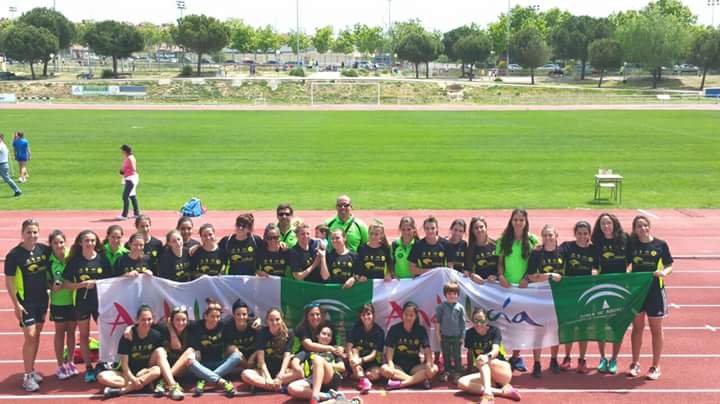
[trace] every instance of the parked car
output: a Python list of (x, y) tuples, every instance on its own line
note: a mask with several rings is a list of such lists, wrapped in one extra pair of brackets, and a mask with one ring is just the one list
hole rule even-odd
[(560, 66), (556, 64), (550, 63), (546, 64), (545, 64), (542, 66), (537, 68), (536, 70), (541, 71), (539, 70), (548, 71), (552, 71), (560, 69)]
[(249, 65), (257, 63), (253, 60), (247, 59), (240, 62), (243, 64)]
[(691, 73), (695, 74), (699, 72), (699, 68), (691, 64), (682, 64), (678, 65), (673, 66), (673, 74)]
[(10, 72), (1, 71), (0, 74), (0, 80), (12, 80), (16, 78), (16, 76), (14, 73)]
[(518, 71), (522, 70), (522, 66), (521, 65), (512, 63), (508, 65), (508, 70), (511, 71)]

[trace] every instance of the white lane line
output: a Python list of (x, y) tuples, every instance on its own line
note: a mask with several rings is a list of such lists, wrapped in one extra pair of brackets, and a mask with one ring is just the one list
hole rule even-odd
[(667, 289), (720, 289), (720, 286), (666, 286)]
[(648, 216), (654, 219), (659, 219), (659, 216), (656, 215), (648, 211), (641, 209), (637, 209), (637, 211), (643, 215)]
[(716, 331), (716, 328), (709, 325), (704, 326), (711, 331), (714, 332)]
[(669, 306), (673, 308), (680, 308), (680, 306), (674, 303), (670, 303)]
[[(3, 331), (5, 332), (0, 332), (0, 336), (20, 336), (24, 335), (23, 332), (19, 331)], [(52, 331), (41, 331), (41, 336), (43, 335), (54, 336), (56, 332)], [(97, 335), (99, 331), (90, 331), (91, 336), (92, 335)], [(78, 335), (80, 331), (76, 331), (76, 335)]]

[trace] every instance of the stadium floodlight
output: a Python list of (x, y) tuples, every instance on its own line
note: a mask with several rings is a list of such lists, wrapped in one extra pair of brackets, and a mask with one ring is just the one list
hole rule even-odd
[(707, 0), (707, 4), (711, 9), (711, 26), (714, 27), (715, 27), (714, 18), (714, 11), (716, 6), (720, 5), (720, 0)]
[(187, 8), (186, 3), (184, 0), (176, 0), (176, 6), (179, 11), (180, 15), (180, 19), (184, 18), (183, 17), (183, 10), (185, 10)]

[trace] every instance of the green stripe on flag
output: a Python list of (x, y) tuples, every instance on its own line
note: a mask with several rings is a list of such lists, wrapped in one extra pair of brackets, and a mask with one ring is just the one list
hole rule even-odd
[(629, 273), (625, 274), (612, 274), (593, 276), (563, 277), (560, 282), (550, 282), (558, 321), (559, 343), (579, 341), (603, 341), (619, 343), (622, 339), (626, 330), (634, 318), (641, 310), (653, 278), (653, 273)]
[(312, 303), (316, 303), (320, 305), (322, 311), (326, 314), (326, 319), (334, 326), (335, 338), (338, 345), (344, 346), (347, 332), (358, 318), (357, 314), (362, 305), (372, 302), (373, 290), (373, 282), (357, 283), (351, 288), (343, 289), (341, 285), (328, 285), (296, 280), (288, 278), (282, 278), (281, 289), (281, 309), (285, 315), (285, 319), (289, 326), (294, 327), (302, 321), (305, 305)]

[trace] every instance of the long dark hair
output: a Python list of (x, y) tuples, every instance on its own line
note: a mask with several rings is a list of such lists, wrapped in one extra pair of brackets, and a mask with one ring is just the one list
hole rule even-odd
[(419, 309), (417, 304), (411, 301), (408, 301), (403, 305), (402, 310), (403, 314), (406, 309), (410, 309), (414, 311), (416, 316), (415, 322), (413, 323), (412, 328), (413, 331), (421, 327), (420, 322), (420, 316)]
[(323, 326), (326, 322), (325, 320), (326, 316), (326, 312), (321, 308), (319, 304), (313, 303), (304, 306), (303, 317), (301, 321), (298, 326), (300, 329), (304, 329), (308, 331), (310, 335), (314, 335), (316, 330), (312, 330), (309, 323), (307, 319), (310, 311), (316, 308), (320, 311), (320, 316), (321, 320), (318, 328)]
[(507, 256), (511, 254), (513, 243), (515, 239), (514, 228), (512, 222), (513, 217), (518, 214), (522, 215), (525, 219), (525, 225), (522, 236), (522, 255), (523, 259), (527, 259), (530, 254), (529, 229), (529, 223), (527, 211), (524, 209), (517, 208), (513, 210), (506, 227), (502, 234), (500, 242), (501, 246), (501, 252), (503, 256)]
[(267, 311), (266, 316), (266, 321), (269, 315), (269, 314), (275, 311), (279, 314), (280, 318), (281, 318), (280, 331), (277, 335), (272, 336), (272, 347), (275, 352), (283, 352), (288, 340), (289, 336), (289, 332), (287, 326), (285, 322), (283, 313), (280, 309), (276, 307), (272, 307)]
[(82, 240), (86, 235), (92, 234), (96, 238), (95, 251), (98, 255), (104, 255), (104, 249), (99, 237), (93, 230), (87, 229), (82, 231), (77, 235), (73, 244), (70, 249), (66, 262), (67, 263), (71, 262), (75, 258), (82, 256)]
[[(481, 216), (476, 216), (471, 218), (470, 223), (468, 229), (469, 235), (468, 244), (466, 248), (465, 255), (468, 258), (472, 253), (473, 248), (477, 245), (477, 238), (474, 233), (474, 228), (477, 222), (482, 222), (485, 226), (487, 230), (488, 226), (485, 218)], [(496, 242), (495, 240), (489, 237), (488, 234), (487, 239), (488, 244)]]
[(596, 221), (592, 233), (591, 238), (593, 245), (600, 245), (606, 240), (601, 226), (601, 220), (605, 217), (609, 218), (613, 224), (613, 237), (612, 242), (618, 246), (625, 246), (627, 241), (628, 236), (623, 229), (619, 219), (613, 214), (605, 212), (599, 215)]
[(109, 237), (111, 233), (117, 230), (120, 230), (121, 236), (125, 235), (122, 227), (118, 225), (110, 225), (107, 229), (105, 238), (102, 242), (103, 246), (107, 244), (109, 244)]
[(632, 226), (631, 239), (634, 242), (639, 242), (639, 238), (635, 231), (636, 225), (639, 220), (643, 220), (647, 222), (649, 227), (650, 225), (651, 227), (651, 223), (648, 217), (644, 215), (639, 215), (635, 216), (632, 222)]

